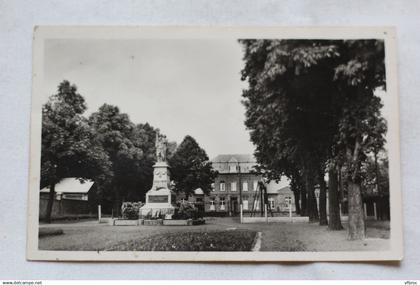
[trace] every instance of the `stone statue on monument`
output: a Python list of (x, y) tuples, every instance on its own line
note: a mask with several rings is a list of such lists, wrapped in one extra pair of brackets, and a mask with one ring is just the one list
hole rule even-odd
[(176, 204), (175, 205), (176, 197), (175, 193), (171, 190), (169, 165), (167, 163), (167, 141), (166, 136), (156, 133), (156, 156), (157, 160), (154, 166), (152, 187), (146, 194), (145, 204), (140, 209), (140, 215), (143, 217), (151, 216), (155, 217), (164, 215), (169, 217), (175, 212)]
[(157, 161), (160, 162), (166, 162), (167, 143), (167, 141), (166, 136), (165, 136), (158, 133), (156, 135), (156, 153)]

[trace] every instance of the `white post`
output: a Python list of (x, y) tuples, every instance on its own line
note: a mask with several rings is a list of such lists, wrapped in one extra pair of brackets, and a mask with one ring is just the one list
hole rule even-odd
[(241, 203), (240, 206), (240, 223), (243, 223), (243, 207)]
[(101, 205), (98, 205), (98, 221), (100, 224), (101, 220)]
[(264, 204), (264, 211), (266, 223), (268, 223), (268, 217), (267, 208), (267, 204)]
[(374, 214), (375, 220), (379, 219), (377, 217), (377, 205), (375, 201), (374, 204)]
[(290, 222), (294, 221), (292, 219), (292, 208), (291, 199), (289, 199), (289, 212)]
[(319, 197), (316, 197), (317, 209), (319, 209)]
[(364, 213), (366, 219), (367, 217), (367, 207), (366, 203), (363, 203)]

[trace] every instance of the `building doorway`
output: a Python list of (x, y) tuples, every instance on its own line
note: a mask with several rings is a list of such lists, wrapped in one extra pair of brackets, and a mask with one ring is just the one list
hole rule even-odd
[(238, 198), (236, 197), (232, 197), (230, 200), (230, 207), (232, 215), (237, 215), (239, 212)]

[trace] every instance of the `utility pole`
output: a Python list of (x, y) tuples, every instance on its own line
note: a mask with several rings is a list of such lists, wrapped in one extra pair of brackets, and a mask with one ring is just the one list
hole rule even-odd
[(239, 203), (241, 210), (242, 208), (242, 190), (241, 173), (240, 162), (238, 162), (238, 174), (239, 190)]

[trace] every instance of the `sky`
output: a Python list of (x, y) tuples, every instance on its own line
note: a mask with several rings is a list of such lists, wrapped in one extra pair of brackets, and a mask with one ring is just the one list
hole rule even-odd
[(241, 102), (242, 89), (246, 88), (246, 84), (240, 80), (240, 72), (243, 66), (241, 45), (234, 39), (208, 40), (203, 39), (189, 40), (182, 39), (176, 40), (147, 39), (129, 40), (95, 40), (55, 39), (45, 41), (44, 89), (45, 103), (49, 96), (56, 93), (58, 84), (65, 79), (76, 85), (80, 94), (85, 98), (88, 108), (86, 115), (96, 111), (104, 103), (118, 106), (121, 112), (127, 113), (134, 123), (149, 123), (160, 130), (171, 141), (175, 141), (179, 144), (186, 135), (194, 137), (211, 159), (219, 154), (238, 153), (253, 153), (254, 149), (244, 124), (244, 115), (245, 109)]
[[(88, 108), (86, 115), (96, 111), (104, 103), (118, 106), (121, 112), (127, 113), (134, 123), (149, 123), (160, 130), (171, 141), (175, 141), (179, 144), (186, 135), (194, 137), (211, 159), (220, 154), (253, 154), (254, 148), (244, 124), (245, 116), (245, 109), (241, 102), (242, 89), (247, 87), (246, 83), (240, 80), (240, 72), (243, 66), (241, 45), (234, 39), (181, 39), (175, 40), (153, 39), (107, 40), (54, 39), (45, 41), (44, 89), (45, 103), (51, 94), (56, 93), (58, 84), (65, 79), (76, 85), (80, 94), (85, 98)], [(385, 104), (382, 114), (387, 118), (389, 111), (388, 100), (385, 92), (377, 92)]]

